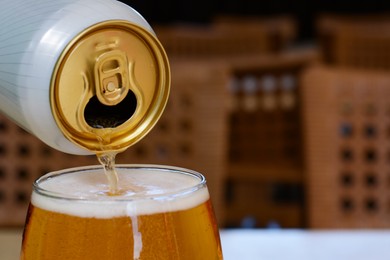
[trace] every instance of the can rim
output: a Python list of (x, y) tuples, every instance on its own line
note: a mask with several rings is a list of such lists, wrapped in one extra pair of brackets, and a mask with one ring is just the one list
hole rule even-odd
[[(162, 45), (153, 32), (146, 29), (134, 23), (124, 20), (109, 20), (92, 25), (87, 28), (71, 40), (64, 49), (56, 63), (52, 76), (50, 90), (50, 96), (52, 113), (59, 128), (66, 138), (75, 144), (91, 152), (98, 153), (104, 151), (122, 151), (141, 140), (147, 134), (151, 131), (161, 116), (164, 110), (168, 100), (170, 89), (170, 84), (171, 80), (168, 57)], [(58, 101), (58, 78), (65, 62), (69, 54), (79, 41), (100, 30), (109, 28), (117, 29), (119, 28), (136, 34), (141, 38), (147, 47), (152, 52), (157, 64), (158, 70), (156, 77), (156, 93), (152, 103), (144, 117), (140, 119), (137, 125), (132, 129), (122, 129), (113, 143), (108, 147), (103, 148), (98, 142), (96, 136), (88, 133), (75, 131), (64, 118), (61, 114), (61, 108)]]

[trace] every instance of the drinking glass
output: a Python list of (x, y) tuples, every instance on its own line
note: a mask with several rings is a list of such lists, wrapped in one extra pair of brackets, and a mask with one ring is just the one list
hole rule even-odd
[(23, 236), (21, 259), (54, 259), (59, 260), (116, 259), (199, 259), (204, 260), (223, 259), (218, 229), (204, 175), (191, 170), (170, 166), (148, 165), (116, 165), (119, 182), (117, 194), (111, 194), (102, 166), (90, 166), (67, 169), (46, 174), (34, 182), (32, 195)]

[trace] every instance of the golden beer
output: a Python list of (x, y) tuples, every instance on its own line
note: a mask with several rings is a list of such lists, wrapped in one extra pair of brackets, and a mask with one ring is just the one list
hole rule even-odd
[(35, 182), (24, 233), (21, 259), (54, 259), (58, 260), (95, 259), (189, 259), (222, 259), (222, 255), (218, 230), (205, 180), (201, 174), (188, 170), (174, 167), (143, 165), (118, 165), (116, 169), (120, 180), (118, 195), (110, 196), (106, 177), (100, 166), (82, 167), (55, 172), (44, 176)]

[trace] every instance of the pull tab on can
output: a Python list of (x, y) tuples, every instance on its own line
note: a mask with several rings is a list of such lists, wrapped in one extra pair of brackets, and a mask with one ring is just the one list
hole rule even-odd
[(153, 127), (160, 117), (168, 100), (170, 84), (170, 75), (168, 59), (162, 46), (153, 33), (135, 24), (120, 20), (116, 21), (112, 20), (97, 24), (85, 30), (72, 41), (61, 55), (54, 72), (51, 85), (51, 104), (54, 116), (58, 126), (66, 137), (74, 143), (92, 152), (97, 153), (103, 151), (122, 151), (142, 139)]
[(102, 54), (96, 59), (95, 68), (95, 80), (96, 94), (98, 99), (102, 104), (110, 106), (116, 105), (122, 101), (127, 96), (129, 89), (129, 81), (128, 64), (126, 55), (124, 52), (117, 50), (113, 50)]

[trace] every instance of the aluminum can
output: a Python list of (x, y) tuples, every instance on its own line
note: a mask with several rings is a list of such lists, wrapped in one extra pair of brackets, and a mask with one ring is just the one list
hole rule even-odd
[(104, 151), (122, 151), (143, 138), (153, 127), (163, 112), (169, 95), (170, 81), (169, 62), (164, 50), (147, 21), (136, 11), (123, 3), (113, 0), (18, 0), (10, 1), (0, 0), (0, 110), (22, 127), (50, 146), (63, 152), (74, 154), (89, 154)]

